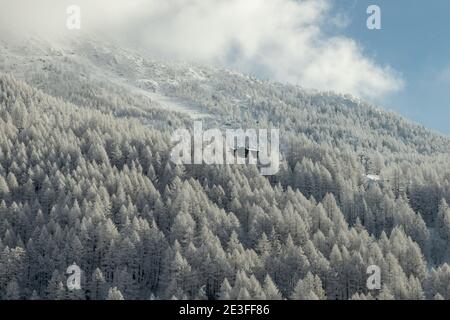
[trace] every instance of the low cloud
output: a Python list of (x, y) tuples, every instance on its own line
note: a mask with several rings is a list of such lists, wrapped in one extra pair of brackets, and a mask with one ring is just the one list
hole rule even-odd
[(191, 61), (233, 68), (265, 78), (298, 84), (306, 88), (337, 91), (371, 99), (377, 99), (403, 88), (403, 79), (388, 66), (381, 66), (365, 54), (360, 45), (350, 38), (332, 35), (326, 32), (330, 27), (341, 28), (347, 24), (346, 17), (333, 11), (332, 0), (129, 0), (125, 1), (87, 0), (47, 0), (33, 1), (38, 3), (30, 5), (28, 0), (17, 0), (3, 5), (0, 27), (7, 25), (17, 30), (24, 29), (49, 33), (64, 29), (66, 16), (65, 7), (71, 4), (78, 4), (82, 10), (82, 30), (87, 33), (106, 34), (128, 45), (139, 47), (160, 58)]

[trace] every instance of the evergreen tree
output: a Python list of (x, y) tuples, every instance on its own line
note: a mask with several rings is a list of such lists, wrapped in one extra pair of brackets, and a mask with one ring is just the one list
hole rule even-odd
[(109, 289), (107, 297), (107, 300), (124, 300), (124, 298), (120, 290), (115, 287)]

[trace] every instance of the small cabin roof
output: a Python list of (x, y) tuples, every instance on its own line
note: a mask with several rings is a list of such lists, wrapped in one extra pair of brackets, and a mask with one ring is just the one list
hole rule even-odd
[(230, 147), (231, 150), (246, 150), (254, 152), (259, 152), (259, 149), (257, 148), (241, 147)]
[(249, 146), (249, 141), (247, 141), (245, 142), (245, 146), (241, 145), (237, 145), (237, 144), (232, 142), (226, 141), (228, 147), (232, 150), (243, 150), (254, 151), (258, 152), (259, 150), (258, 146), (251, 142)]

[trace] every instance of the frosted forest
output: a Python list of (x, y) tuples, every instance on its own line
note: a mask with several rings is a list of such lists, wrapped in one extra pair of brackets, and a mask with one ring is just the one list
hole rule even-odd
[[(298, 86), (257, 79), (234, 71), (199, 65), (152, 60), (135, 52), (90, 39), (76, 40), (62, 45), (32, 38), (18, 43), (0, 42), (0, 299), (77, 299), (81, 300), (128, 299), (254, 299), (281, 300), (450, 299), (450, 138), (351, 96), (303, 89)], [(252, 165), (175, 165), (169, 160), (172, 147), (170, 136), (174, 129), (191, 127), (194, 119), (201, 119), (206, 128), (280, 128), (281, 166), (277, 175), (265, 177)], [(81, 290), (68, 290), (66, 268), (74, 263), (82, 269)], [(381, 269), (381, 289), (372, 291), (367, 286), (367, 268), (375, 264)]]

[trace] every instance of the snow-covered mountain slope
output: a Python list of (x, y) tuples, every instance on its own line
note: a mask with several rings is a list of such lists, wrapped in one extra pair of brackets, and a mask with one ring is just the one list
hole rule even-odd
[[(48, 78), (43, 79), (46, 75), (50, 77), (61, 76), (61, 81), (67, 81), (69, 85), (77, 86), (81, 85), (91, 86), (93, 90), (97, 87), (110, 86), (109, 90), (118, 91), (139, 101), (137, 104), (145, 105), (150, 108), (159, 108), (165, 111), (182, 113), (194, 119), (210, 116), (198, 106), (167, 95), (161, 90), (157, 80), (164, 79), (164, 85), (167, 78), (153, 76), (162, 73), (156, 70), (151, 79), (145, 79), (148, 66), (144, 60), (138, 55), (133, 56), (129, 53), (120, 51), (120, 55), (114, 53), (117, 48), (102, 47), (88, 41), (82, 42), (75, 41), (68, 43), (50, 42), (36, 38), (32, 38), (26, 43), (18, 44), (10, 46), (4, 42), (0, 45), (0, 65), (3, 72), (12, 73), (17, 78), (28, 82), (45, 90), (47, 85), (49, 91), (54, 91), (58, 84), (52, 83), (52, 89), (48, 83)], [(60, 91), (57, 97), (66, 98)], [(155, 67), (163, 69), (165, 65), (155, 65)]]
[[(88, 38), (79, 38), (57, 43), (51, 43), (35, 38), (19, 45), (0, 44), (0, 70), (9, 73), (50, 94), (77, 103), (84, 102), (88, 104), (96, 101), (95, 107), (105, 110), (120, 109), (127, 105), (142, 113), (154, 108), (180, 113), (182, 118), (200, 118), (220, 125), (243, 126), (276, 126), (289, 133), (306, 137), (320, 143), (345, 145), (354, 149), (367, 149), (382, 152), (406, 153), (415, 152), (422, 154), (450, 151), (450, 141), (448, 137), (433, 133), (394, 114), (377, 108), (352, 97), (330, 93), (308, 92), (298, 87), (263, 81), (228, 70), (186, 64), (155, 61), (130, 50), (126, 50)], [(122, 101), (113, 107), (108, 96), (117, 94)]]
[[(32, 39), (22, 44), (0, 43), (0, 298), (54, 298), (105, 299), (109, 293), (129, 299), (163, 298), (192, 299), (260, 299), (264, 298), (285, 299), (342, 299), (359, 298), (400, 299), (449, 298), (450, 268), (447, 263), (450, 256), (450, 139), (352, 97), (331, 93), (307, 92), (298, 87), (258, 80), (229, 70), (187, 64), (155, 61), (135, 52), (86, 38), (59, 43)], [(279, 173), (270, 177), (261, 176), (254, 166), (175, 165), (169, 160), (172, 149), (170, 133), (176, 128), (192, 126), (193, 120), (201, 118), (207, 126), (280, 128), (283, 158)], [(76, 296), (62, 285), (67, 264), (76, 261), (86, 275), (86, 282)], [(383, 273), (383, 291), (374, 293), (366, 289), (367, 265), (379, 265)]]

